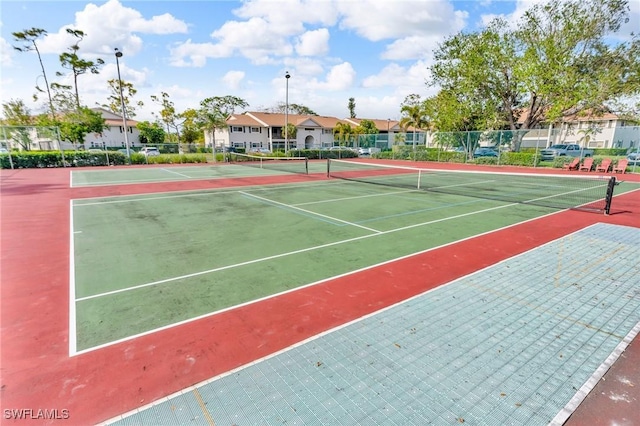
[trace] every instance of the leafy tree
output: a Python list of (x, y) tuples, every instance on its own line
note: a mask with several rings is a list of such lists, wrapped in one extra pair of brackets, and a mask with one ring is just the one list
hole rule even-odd
[(419, 95), (415, 94), (411, 94), (406, 97), (401, 107), (402, 118), (399, 123), (400, 127), (406, 130), (410, 127), (413, 127), (413, 149), (415, 150), (417, 141), (416, 137), (417, 129), (424, 129), (429, 127), (430, 123), (427, 118)]
[(52, 120), (48, 117), (44, 116), (37, 117), (37, 125), (42, 126), (53, 127), (57, 126), (60, 130), (60, 136), (62, 140), (72, 143), (76, 148), (84, 143), (86, 135), (90, 133), (101, 133), (108, 127), (105, 120), (100, 113), (93, 111), (87, 107), (81, 107), (68, 111), (54, 120)]
[(335, 125), (333, 132), (334, 134), (334, 139), (337, 139), (340, 146), (345, 146), (349, 144), (355, 134), (355, 129), (348, 123), (340, 122)]
[(0, 121), (3, 125), (12, 126), (6, 129), (4, 135), (7, 139), (11, 139), (15, 143), (19, 145), (25, 150), (30, 150), (31, 146), (31, 140), (28, 129), (20, 126), (30, 126), (33, 122), (33, 118), (22, 100), (11, 100), (2, 104), (3, 116), (4, 118)]
[(169, 100), (169, 95), (165, 92), (161, 92), (161, 96), (151, 95), (152, 101), (161, 106), (160, 115), (159, 119), (166, 125), (166, 133), (168, 137), (168, 141), (171, 142), (171, 129), (175, 130), (177, 138), (176, 142), (180, 144), (180, 137), (179, 128), (177, 123), (178, 119), (178, 115), (173, 102)]
[(245, 108), (250, 105), (244, 99), (229, 95), (221, 97), (210, 97), (205, 99), (200, 102), (200, 108), (198, 111), (198, 117), (197, 122), (199, 127), (206, 132), (210, 132), (213, 147), (215, 144), (215, 130), (226, 128), (227, 124), (226, 120), (232, 115), (237, 108)]
[[(78, 54), (79, 48), (80, 50), (79, 44), (86, 35), (82, 30), (67, 29), (66, 32), (71, 35), (77, 38), (77, 41), (69, 48), (69, 52), (60, 53), (59, 59), (63, 68), (71, 70), (73, 77), (75, 93), (76, 105), (79, 109), (80, 105), (80, 101), (78, 87), (78, 77), (83, 74), (89, 72), (93, 74), (99, 74), (99, 67), (104, 64), (103, 60), (99, 58), (95, 62), (79, 58)], [(57, 71), (56, 76), (62, 76), (63, 74)]]
[[(309, 108), (303, 105), (297, 104), (289, 104), (289, 113), (299, 115), (308, 115), (319, 116), (316, 112)], [(264, 112), (279, 113), (284, 114), (286, 109), (286, 103), (282, 102), (271, 108), (263, 108)]]
[(481, 128), (479, 114), (473, 109), (475, 104), (465, 101), (464, 96), (452, 90), (444, 89), (434, 96), (423, 100), (422, 108), (426, 118), (438, 131), (443, 132), (469, 131)]
[(57, 115), (61, 114), (63, 115), (71, 111), (74, 111), (77, 107), (76, 99), (75, 94), (72, 90), (72, 86), (59, 84), (60, 83), (51, 83), (51, 89), (53, 93), (53, 100), (54, 108), (56, 109)]
[[(49, 112), (52, 119), (55, 117), (55, 112), (46, 72), (43, 64), (41, 55), (36, 41), (41, 37), (46, 36), (47, 31), (43, 29), (33, 27), (33, 28), (25, 30), (21, 32), (14, 32), (12, 34), (16, 42), (24, 43), (19, 47), (13, 45), (14, 49), (20, 52), (25, 52), (36, 51), (45, 83), (45, 89), (40, 88), (36, 82), (36, 90), (41, 93), (46, 91), (49, 102)], [(34, 95), (34, 99), (37, 100), (37, 95)]]
[(372, 146), (375, 142), (375, 137), (379, 132), (374, 122), (366, 119), (361, 121), (359, 125), (354, 129), (354, 133), (360, 136), (359, 137), (360, 145)]
[(3, 117), (2, 123), (6, 125), (15, 126), (28, 126), (33, 124), (33, 116), (22, 100), (11, 99), (7, 102), (2, 104)]
[(349, 98), (348, 108), (350, 116), (350, 118), (356, 118), (355, 107), (356, 107), (355, 98), (351, 97), (352, 98)]
[(182, 132), (182, 143), (194, 143), (202, 139), (202, 133), (199, 128), (198, 123), (198, 111), (194, 109), (188, 109), (183, 112), (179, 114), (179, 118), (183, 121), (181, 122)]
[[(550, 2), (537, 4), (527, 11), (514, 30), (501, 20), (495, 20), (482, 31), (468, 34), (460, 33), (449, 38), (435, 52), (436, 63), (431, 67), (432, 80), (428, 83), (439, 86), (448, 94), (438, 100), (441, 106), (449, 101), (457, 105), (470, 105), (460, 111), (464, 117), (454, 120), (460, 123), (473, 123), (478, 130), (507, 128), (513, 130), (534, 128), (543, 123), (552, 123), (574, 114), (599, 114), (612, 107), (620, 108), (622, 98), (636, 96), (640, 91), (640, 37), (634, 33), (626, 40), (614, 46), (612, 37), (629, 18), (628, 0), (551, 0)], [(522, 137), (515, 137), (514, 148), (518, 149)], [(455, 107), (449, 104), (448, 110), (455, 114)]]
[(291, 123), (287, 123), (285, 135), (286, 135), (287, 140), (296, 139), (297, 135), (297, 128), (295, 124)]
[(161, 124), (157, 123), (158, 122), (151, 123), (148, 121), (141, 121), (136, 126), (140, 133), (140, 139), (141, 143), (156, 145), (163, 143), (165, 139), (165, 132)]
[(122, 81), (122, 100), (120, 96), (120, 81), (117, 79), (111, 79), (107, 82), (110, 90), (110, 94), (107, 99), (108, 103), (100, 105), (103, 107), (116, 114), (122, 114), (122, 101), (124, 99), (126, 117), (132, 118), (136, 116), (136, 107), (141, 107), (145, 104), (141, 101), (135, 102), (135, 107), (132, 98), (138, 93), (131, 82)]

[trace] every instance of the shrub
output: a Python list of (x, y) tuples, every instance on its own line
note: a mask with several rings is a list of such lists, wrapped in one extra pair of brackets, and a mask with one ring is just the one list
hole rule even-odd
[(350, 149), (336, 150), (303, 149), (293, 149), (288, 152), (288, 156), (295, 157), (306, 157), (311, 160), (312, 159), (325, 159), (329, 158), (333, 159), (344, 158), (358, 158), (358, 153)]
[(527, 166), (532, 167), (540, 165), (540, 156), (533, 152), (502, 152), (500, 158), (500, 164), (506, 165), (523, 166)]

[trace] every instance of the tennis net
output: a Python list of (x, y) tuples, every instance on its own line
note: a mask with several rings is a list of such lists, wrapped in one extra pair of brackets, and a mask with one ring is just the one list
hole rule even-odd
[(529, 204), (561, 209), (577, 209), (602, 212), (609, 214), (616, 178), (607, 176), (584, 176), (552, 174), (510, 173), (475, 171), (450, 171), (418, 168), (405, 166), (387, 165), (345, 160), (328, 159), (327, 170), (329, 177), (374, 184), (485, 199), (514, 203)]
[(228, 162), (240, 165), (260, 168), (263, 169), (281, 171), (293, 173), (297, 173), (308, 174), (308, 159), (305, 157), (274, 157), (253, 155), (238, 153), (228, 153), (227, 158)]

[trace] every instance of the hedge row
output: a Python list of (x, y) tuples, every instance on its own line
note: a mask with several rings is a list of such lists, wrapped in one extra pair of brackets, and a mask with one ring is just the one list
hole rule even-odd
[[(121, 165), (128, 164), (127, 156), (119, 152), (68, 151), (63, 154), (58, 151), (20, 151), (0, 155), (0, 169), (10, 169), (13, 162), (13, 168), (34, 168), (69, 167)], [(148, 158), (139, 153), (131, 153), (131, 164), (164, 164), (187, 163), (207, 163), (207, 154), (162, 154), (158, 156)], [(218, 160), (222, 161), (222, 155)]]
[[(5, 169), (11, 168), (10, 158), (14, 168), (36, 168), (121, 165), (129, 164), (125, 154), (116, 151), (102, 152), (76, 151), (68, 151), (64, 153), (64, 160), (61, 151), (15, 151), (10, 154), (0, 154), (0, 168)], [(503, 165), (526, 166), (540, 166), (540, 160), (535, 151), (515, 152), (502, 152), (499, 158), (489, 157), (482, 157), (470, 160), (465, 153), (445, 151), (433, 148), (418, 147), (415, 151), (410, 147), (398, 146), (394, 150), (382, 151), (371, 156), (374, 158), (404, 160)], [(142, 154), (131, 152), (131, 164), (156, 164), (205, 163), (211, 159), (211, 154), (201, 153), (167, 154), (147, 158)], [(345, 158), (358, 158), (357, 152), (347, 149), (339, 150), (293, 149), (288, 152), (287, 156), (303, 156), (310, 159)], [(552, 167), (561, 168), (566, 163), (572, 160), (572, 157), (558, 157), (552, 162)], [(608, 149), (606, 154), (597, 153), (597, 155), (613, 156), (612, 151), (619, 151)], [(217, 161), (224, 161), (224, 155), (219, 152), (216, 156)], [(594, 165), (599, 165), (603, 158), (595, 158)], [(269, 155), (285, 155), (279, 152)]]
[(336, 150), (305, 149), (304, 149), (291, 149), (287, 154), (287, 156), (296, 157), (306, 157), (311, 160), (320, 159), (327, 159), (350, 158), (357, 158), (358, 154), (356, 151), (348, 149)]
[(495, 157), (481, 157), (470, 160), (466, 153), (462, 152), (443, 151), (435, 148), (426, 148), (420, 147), (414, 151), (411, 147), (399, 147), (391, 151), (384, 151), (374, 155), (375, 158), (396, 159), (403, 160), (426, 161), (442, 162), (465, 163), (501, 165), (528, 166), (538, 166), (540, 162), (539, 156), (534, 153), (528, 152), (502, 152), (499, 158)]

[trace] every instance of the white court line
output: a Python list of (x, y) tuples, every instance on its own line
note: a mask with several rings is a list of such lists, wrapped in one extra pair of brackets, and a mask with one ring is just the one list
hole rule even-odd
[(186, 178), (191, 179), (194, 177), (190, 176), (177, 172), (171, 170), (166, 168), (161, 168), (160, 170), (170, 173), (172, 173)]
[[(319, 333), (279, 350), (230, 370), (226, 371), (171, 394), (110, 419), (98, 425), (109, 425), (150, 408), (169, 402), (174, 398), (183, 395), (201, 387), (240, 372), (252, 366), (256, 365), (310, 343), (323, 337), (364, 321), (370, 318), (378, 316), (399, 306), (405, 305), (436, 291), (463, 281), (486, 270), (490, 270), (513, 259), (518, 259), (543, 247), (587, 229), (595, 225), (592, 225), (534, 248), (508, 258), (469, 274), (455, 279), (444, 284), (352, 320)], [(596, 371), (588, 382), (595, 384), (631, 342), (640, 330), (639, 322), (627, 335), (606, 360)], [(580, 401), (572, 401), (551, 421), (550, 426), (561, 426), (576, 408), (568, 407), (574, 404), (578, 405), (586, 396), (590, 390), (583, 386), (574, 397), (574, 400), (580, 394)], [(166, 326), (161, 328), (97, 347), (82, 352), (88, 352), (127, 340), (136, 338), (173, 327)], [(418, 253), (420, 254), (456, 243), (457, 241)], [(410, 255), (381, 264), (394, 262), (414, 255)], [(514, 224), (497, 230), (506, 229), (519, 224)], [(560, 212), (555, 212), (542, 217), (554, 215)], [(495, 231), (490, 231), (479, 235), (489, 234)], [(473, 236), (460, 241), (468, 240), (476, 236)], [(522, 223), (540, 219), (535, 218)], [(213, 314), (196, 318), (200, 319)], [(175, 325), (183, 325), (186, 321)], [(597, 373), (602, 373), (599, 378)], [(318, 284), (324, 280), (313, 284)], [(297, 290), (293, 289), (286, 292)], [(372, 265), (376, 267), (381, 265)]]
[(220, 267), (152, 282), (130, 287), (97, 294), (76, 299), (76, 301), (82, 301), (125, 292), (156, 285), (163, 284), (188, 278), (199, 276), (243, 266), (275, 259), (312, 251), (378, 236), (434, 224), (473, 215), (487, 212), (518, 205), (520, 203), (512, 203), (504, 205), (462, 214), (398, 228), (385, 231), (376, 231), (377, 233), (361, 236), (339, 241), (324, 244), (293, 251), (270, 256), (230, 265)]
[(631, 343), (640, 332), (640, 322), (638, 322), (618, 344), (606, 359), (600, 365), (583, 385), (577, 391), (571, 399), (557, 414), (548, 426), (563, 426), (567, 420), (577, 409), (587, 396), (604, 376), (614, 363)]
[[(239, 192), (240, 189), (211, 190), (195, 189), (188, 189), (190, 190), (160, 192), (146, 196), (134, 198), (130, 195), (124, 195), (108, 197), (103, 196), (75, 199), (74, 207), (92, 206), (99, 205), (134, 202), (142, 202), (187, 197), (216, 195), (221, 194), (231, 194)], [(287, 190), (294, 188), (312, 188), (320, 186), (335, 185), (353, 185), (353, 183), (340, 181), (341, 182), (328, 182), (300, 184), (289, 184), (273, 186), (264, 186), (257, 187), (245, 186), (244, 189), (249, 189), (253, 191), (264, 191)], [(86, 200), (106, 200), (108, 201), (86, 202), (82, 202)], [(161, 194), (177, 194), (178, 195), (167, 195), (155, 196)]]
[(363, 195), (346, 197), (337, 198), (324, 200), (293, 204), (293, 206), (301, 206), (318, 204), (329, 203), (340, 201), (351, 200), (366, 198), (383, 196), (400, 194), (414, 192), (418, 192), (418, 190), (410, 190), (396, 191), (384, 193), (379, 193)]
[(70, 233), (70, 241), (69, 248), (70, 252), (69, 257), (70, 261), (69, 270), (69, 324), (68, 331), (69, 353), (72, 354), (76, 353), (77, 347), (76, 311), (76, 303), (75, 266), (75, 259), (74, 255), (75, 251), (74, 244), (74, 234), (73, 225), (74, 221), (73, 217), (73, 200), (70, 200), (70, 221), (69, 225)]
[[(409, 254), (334, 276), (323, 279), (304, 285), (243, 303), (163, 326), (86, 349), (70, 354), (72, 356), (79, 355), (108, 347), (120, 343), (173, 328), (235, 309), (257, 303), (326, 282), (356, 274), (360, 272), (400, 261), (414, 256), (423, 254), (489, 234), (554, 215), (558, 214), (562, 211), (558, 211), (499, 228), (423, 250), (418, 252)], [(311, 337), (294, 345), (238, 368), (238, 371), (263, 359), (269, 358), (283, 352), (334, 331), (374, 315), (421, 296), (417, 295), (400, 302), (336, 327), (335, 328)], [(495, 266), (495, 264), (474, 272), (464, 277), (458, 278), (442, 286), (446, 286)], [(549, 242), (537, 247), (512, 257), (518, 257), (537, 249), (553, 242)], [(497, 263), (507, 262), (508, 258)], [(438, 287), (425, 292), (435, 291)], [(232, 374), (229, 372), (222, 375)]]
[[(316, 250), (324, 248), (373, 237), (402, 231), (410, 229), (434, 224), (460, 218), (474, 215), (519, 205), (522, 203), (512, 203), (471, 212), (406, 226), (385, 231), (372, 231), (376, 233), (334, 242), (307, 248), (265, 257), (248, 261), (184, 275), (135, 286), (98, 294), (76, 299), (76, 301), (82, 301), (138, 289), (155, 285), (203, 275), (233, 268), (275, 259), (297, 254)], [(552, 197), (549, 196), (525, 201), (532, 202)], [(577, 192), (571, 191), (567, 193)], [(285, 204), (282, 205), (289, 207)], [(304, 209), (299, 210), (306, 211)]]
[(351, 222), (350, 222), (322, 214), (283, 203), (279, 202), (255, 195), (247, 193), (243, 191), (239, 191), (239, 193), (247, 196), (253, 198), (264, 201), (270, 204), (278, 205), (290, 209), (298, 210), (312, 215), (317, 216), (337, 222), (343, 223), (348, 225), (357, 227), (376, 233), (383, 233), (381, 231)]

